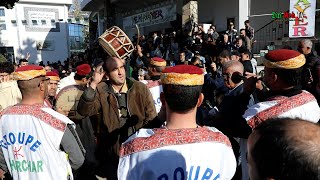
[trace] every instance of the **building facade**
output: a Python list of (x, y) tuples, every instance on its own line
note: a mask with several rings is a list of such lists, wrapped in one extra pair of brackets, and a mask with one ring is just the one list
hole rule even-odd
[(147, 35), (154, 31), (167, 32), (181, 27), (183, 0), (147, 0), (143, 1), (135, 0), (129, 2), (124, 0), (83, 0), (81, 4), (82, 10), (88, 11), (92, 11), (90, 18), (90, 33), (93, 33), (94, 35), (93, 39), (96, 38), (104, 32), (108, 28), (114, 25), (118, 26), (125, 31), (129, 38), (132, 39), (133, 36), (137, 34), (136, 23), (139, 27), (140, 33)]
[(65, 41), (68, 39), (68, 11), (72, 3), (72, 0), (57, 0), (53, 1), (41, 0), (21, 0), (17, 3), (16, 3), (13, 9), (7, 9), (3, 7), (0, 7), (0, 28), (1, 26), (0, 35), (0, 52), (13, 62), (26, 57), (27, 52), (30, 54), (29, 63), (38, 63), (42, 61), (45, 63), (49, 61), (51, 62), (62, 61), (66, 59), (69, 55), (69, 41)]
[[(255, 28), (255, 42), (253, 51), (258, 54), (261, 49), (266, 49), (268, 45), (273, 44), (279, 47), (286, 45), (290, 45), (295, 49), (299, 38), (289, 38), (289, 23), (284, 21), (275, 21), (272, 17), (272, 12), (285, 12), (289, 10), (290, 6), (290, 0), (271, 0), (267, 1), (261, 0), (226, 0), (222, 1), (214, 0), (199, 0), (195, 1), (185, 0), (169, 0), (165, 1), (151, 0), (133, 0), (129, 1), (123, 0), (83, 0), (81, 4), (81, 8), (93, 12), (89, 22), (93, 22), (97, 26), (93, 39), (102, 34), (106, 28), (116, 25), (122, 28), (130, 38), (136, 34), (135, 24), (139, 25), (141, 34), (147, 34), (153, 31), (163, 31), (181, 28), (185, 28), (189, 21), (192, 27), (195, 23), (202, 24), (211, 24), (215, 25), (218, 32), (222, 32), (226, 31), (229, 23), (232, 22), (237, 30), (245, 27), (244, 20), (250, 20), (251, 26)], [(316, 0), (307, 0), (311, 2), (316, 2), (315, 25), (315, 36), (311, 38), (314, 42), (320, 48), (319, 40), (320, 36), (320, 1)]]

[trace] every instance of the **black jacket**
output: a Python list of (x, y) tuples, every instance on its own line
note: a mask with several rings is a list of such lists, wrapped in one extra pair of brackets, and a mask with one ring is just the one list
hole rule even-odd
[(320, 58), (316, 56), (313, 52), (309, 53), (311, 54), (305, 55), (306, 61), (305, 65), (303, 67), (302, 78), (301, 80), (303, 89), (308, 91), (314, 95), (317, 99), (319, 104), (320, 100), (320, 94), (316, 92), (316, 87), (319, 86), (320, 80)]
[(248, 138), (248, 137), (251, 133), (251, 129), (248, 125), (246, 121), (242, 116), (247, 109), (247, 107), (251, 98), (251, 96), (247, 94), (243, 93), (243, 84), (241, 84), (230, 92), (226, 94), (224, 98), (218, 108), (219, 112), (213, 121), (214, 122), (212, 125), (217, 128), (225, 134), (232, 137)]

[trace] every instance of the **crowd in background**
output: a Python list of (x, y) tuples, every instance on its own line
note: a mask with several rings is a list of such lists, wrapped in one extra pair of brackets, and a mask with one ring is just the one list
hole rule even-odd
[[(228, 24), (227, 30), (219, 34), (213, 25), (205, 32), (202, 26), (197, 26), (192, 32), (179, 30), (164, 34), (156, 32), (138, 37), (134, 37), (135, 50), (126, 62), (126, 76), (147, 84), (148, 80), (159, 81), (162, 72), (165, 67), (158, 67), (150, 62), (155, 58), (165, 59), (167, 67), (179, 65), (192, 65), (201, 68), (204, 75), (204, 82), (201, 90), (204, 95), (204, 101), (197, 107), (197, 124), (215, 127), (224, 133), (230, 140), (237, 161), (238, 169), (234, 179), (248, 179), (248, 169), (242, 169), (242, 175), (240, 169), (247, 165), (241, 167), (240, 164), (246, 164), (246, 144), (252, 129), (243, 118), (243, 114), (249, 107), (266, 99), (266, 95), (270, 87), (275, 89), (277, 93), (285, 92), (287, 88), (284, 84), (291, 88), (297, 86), (312, 93), (319, 102), (320, 92), (319, 78), (320, 74), (320, 59), (312, 53), (312, 41), (303, 39), (299, 44), (298, 50), (306, 57), (307, 63), (294, 72), (279, 73), (279, 71), (270, 68), (274, 73), (278, 73), (281, 80), (267, 86), (262, 79), (263, 72), (258, 76), (257, 62), (252, 56), (252, 48), (254, 44), (254, 30), (250, 25), (250, 21), (244, 21), (245, 29), (236, 30), (233, 23)], [(92, 81), (96, 83), (96, 87), (99, 91), (99, 84), (108, 80), (101, 78), (99, 82), (91, 76), (98, 77), (92, 72), (97, 68), (104, 69), (107, 75), (112, 79), (106, 63), (107, 55), (97, 42), (83, 53), (73, 55), (63, 61), (51, 62), (47, 60), (39, 64), (48, 72), (54, 72), (58, 74), (61, 80), (77, 73), (77, 69), (83, 64), (90, 65), (93, 71), (89, 70), (90, 74), (82, 74), (80, 79), (74, 79), (78, 82), (84, 77), (87, 81), (83, 84), (89, 86)], [(0, 64), (0, 85), (7, 80), (17, 67), (27, 66), (29, 59), (21, 59), (17, 65), (6, 62)], [(245, 74), (255, 76), (257, 90), (252, 90), (243, 100)], [(90, 104), (86, 92), (82, 100), (83, 112), (89, 111), (94, 104)], [(128, 100), (120, 99), (122, 95), (130, 92), (122, 92), (122, 85), (120, 90), (112, 93), (120, 95), (116, 97), (119, 102)], [(85, 170), (95, 171), (96, 165), (85, 164)], [(91, 139), (99, 138), (97, 130), (93, 125), (93, 131), (96, 136)], [(117, 168), (113, 167), (109, 170), (113, 176)], [(311, 117), (312, 121), (317, 122), (319, 117)], [(105, 119), (110, 118), (106, 113), (102, 113)], [(99, 157), (94, 157), (95, 161), (104, 155), (99, 153)], [(131, 130), (126, 133), (127, 137), (135, 130)], [(120, 117), (121, 121), (132, 117)], [(139, 83), (140, 90), (146, 88)], [(122, 143), (125, 139), (121, 142), (118, 138), (116, 143)], [(122, 61), (116, 59), (118, 65)], [(106, 64), (101, 67), (102, 61)], [(316, 109), (320, 107), (313, 104)], [(130, 102), (141, 105), (142, 103)], [(300, 56), (294, 53), (294, 57)]]

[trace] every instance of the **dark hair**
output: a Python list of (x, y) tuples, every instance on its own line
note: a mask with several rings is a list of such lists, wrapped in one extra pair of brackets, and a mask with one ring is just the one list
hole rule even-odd
[(292, 47), (288, 45), (285, 45), (281, 48), (284, 49), (293, 50), (293, 48)]
[(244, 24), (245, 23), (250, 23), (250, 21), (249, 20), (245, 20)]
[(251, 54), (250, 50), (246, 49), (241, 49), (239, 53), (243, 53), (244, 54), (249, 55), (249, 59), (251, 59)]
[(239, 37), (235, 39), (237, 40), (236, 41), (242, 40), (242, 41), (244, 40), (240, 37)]
[(152, 68), (156, 68), (154, 69), (159, 73), (161, 73), (165, 68), (166, 67), (157, 66), (150, 64), (151, 69)]
[(194, 63), (199, 60), (201, 62), (200, 58), (195, 56), (193, 57), (192, 57), (190, 62), (193, 63)]
[(301, 85), (301, 76), (303, 68), (301, 66), (300, 68), (294, 69), (281, 69), (273, 68), (272, 71), (280, 77), (286, 84), (286, 85), (291, 86), (297, 86)]
[(26, 59), (20, 59), (19, 62), (20, 65), (22, 62), (28, 62), (28, 60)]
[(6, 73), (10, 74), (14, 72), (14, 68), (13, 64), (12, 64), (8, 62), (1, 62), (0, 65), (0, 73)]
[(239, 30), (239, 32), (243, 31), (247, 31), (243, 28)]
[[(319, 150), (319, 133), (320, 129), (318, 125), (299, 119), (282, 118), (282, 119), (268, 119), (255, 128), (253, 134), (257, 134), (257, 142), (252, 146), (250, 155), (251, 155), (253, 161), (255, 162), (258, 174), (262, 178), (287, 179), (294, 180), (308, 179), (309, 180), (315, 180), (319, 178), (320, 155)], [(294, 131), (300, 127), (303, 127), (298, 134)]]
[(227, 50), (223, 50), (219, 55), (219, 57), (225, 58), (229, 57), (227, 58), (231, 59), (231, 52)]
[(82, 80), (84, 78), (89, 79), (89, 78), (88, 74), (87, 76), (83, 75), (78, 75), (80, 74), (75, 73), (74, 79), (77, 80)]
[(230, 53), (233, 55), (235, 55), (240, 57), (240, 55), (239, 51), (235, 50)]
[(198, 99), (200, 95), (202, 90), (202, 86), (192, 86), (172, 85), (163, 85), (163, 90), (165, 98), (166, 101), (171, 111), (181, 113), (186, 113), (197, 105)]

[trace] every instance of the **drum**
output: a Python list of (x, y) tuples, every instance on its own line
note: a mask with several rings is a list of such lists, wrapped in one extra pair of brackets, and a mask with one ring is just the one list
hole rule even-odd
[(62, 108), (63, 111), (69, 111), (68, 117), (72, 120), (80, 120), (84, 118), (84, 116), (82, 116), (77, 112), (77, 108), (79, 100), (85, 89), (85, 87), (80, 85), (70, 85), (72, 86), (67, 86), (65, 87), (57, 94), (56, 99), (56, 108)]
[(124, 60), (127, 60), (130, 56), (134, 49), (134, 47), (131, 41), (128, 37), (119, 27), (115, 26), (113, 26), (105, 31), (98, 39), (100, 44), (103, 48), (109, 55), (114, 57), (114, 56)]

